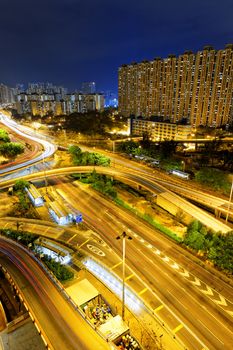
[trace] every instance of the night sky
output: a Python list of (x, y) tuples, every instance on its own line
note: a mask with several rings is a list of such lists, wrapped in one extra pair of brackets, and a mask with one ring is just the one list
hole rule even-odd
[(50, 82), (68, 87), (69, 91), (80, 88), (81, 82), (86, 81), (96, 81), (98, 91), (111, 90), (117, 93), (117, 71), (120, 64), (147, 59), (152, 59), (157, 56), (165, 57), (169, 54), (180, 54), (187, 50), (195, 51), (202, 49), (204, 45), (212, 45), (217, 49), (224, 48), (226, 43), (233, 43), (233, 0), (117, 0), (33, 0), (0, 0), (0, 82), (13, 87), (16, 83), (41, 82)]

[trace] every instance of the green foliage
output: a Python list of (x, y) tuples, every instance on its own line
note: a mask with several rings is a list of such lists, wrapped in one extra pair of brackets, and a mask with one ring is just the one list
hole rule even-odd
[(74, 277), (74, 273), (70, 269), (58, 262), (53, 259), (47, 255), (45, 255), (43, 259), (47, 267), (53, 272), (57, 279), (61, 281), (65, 281), (73, 278)]
[(18, 210), (23, 214), (28, 210), (30, 206), (28, 198), (25, 192), (25, 187), (27, 187), (27, 189), (30, 185), (28, 181), (22, 180), (17, 180), (14, 185), (13, 188), (17, 195), (19, 199), (18, 206)]
[(94, 170), (93, 172), (85, 177), (80, 178), (79, 176), (74, 176), (77, 174), (73, 174), (73, 177), (78, 178), (81, 182), (91, 184), (92, 187), (96, 190), (113, 199), (115, 199), (117, 196), (117, 192), (114, 187), (114, 180), (113, 180), (109, 177), (105, 175), (99, 174)]
[(195, 175), (195, 179), (199, 182), (210, 187), (215, 190), (222, 190), (227, 193), (230, 189), (230, 184), (228, 181), (228, 174), (220, 170), (213, 168), (201, 168)]
[(214, 233), (207, 229), (206, 227), (196, 220), (195, 219), (188, 227), (186, 235), (184, 241), (185, 244), (197, 251), (202, 251), (205, 257), (214, 262), (216, 266), (220, 267), (222, 269), (230, 271), (232, 274), (233, 270), (233, 231), (228, 233), (227, 235), (221, 235), (221, 233)]
[(77, 146), (72, 146), (70, 147), (69, 147), (68, 151), (72, 156), (72, 160), (74, 165), (79, 166), (95, 165), (100, 166), (109, 166), (110, 164), (110, 159), (106, 157), (101, 154), (95, 153), (86, 152), (82, 152), (80, 148)]
[(76, 112), (64, 117), (65, 119), (64, 128), (78, 131), (83, 134), (92, 135), (105, 135), (106, 131), (119, 126), (123, 123), (122, 122), (112, 118), (112, 110), (107, 110), (101, 112), (93, 111), (85, 113), (78, 113)]
[(0, 154), (7, 158), (14, 158), (18, 155), (24, 152), (24, 148), (21, 144), (17, 143), (9, 142), (7, 142), (3, 144), (0, 144)]
[(120, 143), (119, 148), (120, 151), (128, 154), (134, 154), (132, 155), (139, 154), (139, 143), (137, 142), (131, 141), (128, 141)]
[(14, 191), (24, 191), (25, 187), (29, 188), (28, 187), (30, 186), (29, 182), (21, 179), (19, 180), (17, 180), (14, 185), (13, 187)]
[(24, 231), (15, 230), (11, 229), (0, 229), (0, 234), (20, 242), (22, 244), (26, 246), (31, 243), (32, 245), (34, 242), (38, 237), (38, 235)]
[(79, 156), (82, 152), (80, 148), (81, 147), (79, 147), (75, 145), (71, 145), (68, 149), (68, 152), (73, 155), (75, 156)]
[(162, 159), (166, 159), (169, 158), (175, 153), (177, 144), (175, 141), (171, 140), (166, 140), (162, 142), (161, 142), (159, 147), (160, 153)]
[(10, 142), (10, 139), (8, 134), (5, 130), (1, 129), (0, 130), (0, 142), (5, 142), (3, 143)]

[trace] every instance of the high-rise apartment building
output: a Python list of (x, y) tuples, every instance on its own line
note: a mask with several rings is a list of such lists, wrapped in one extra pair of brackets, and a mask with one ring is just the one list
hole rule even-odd
[(15, 101), (14, 90), (14, 89), (7, 86), (3, 84), (0, 84), (0, 104), (6, 104), (13, 103)]
[(232, 123), (233, 107), (233, 44), (228, 44), (224, 50), (215, 50), (211, 47), (207, 46), (196, 54), (188, 51), (178, 57), (171, 55), (164, 59), (156, 58), (151, 61), (144, 61), (127, 65), (122, 65), (119, 69), (118, 93), (119, 105), (119, 113), (125, 116), (131, 115), (148, 117), (155, 116), (161, 116), (165, 120), (169, 120), (174, 123), (178, 122), (185, 117), (193, 127), (201, 125), (218, 126)]

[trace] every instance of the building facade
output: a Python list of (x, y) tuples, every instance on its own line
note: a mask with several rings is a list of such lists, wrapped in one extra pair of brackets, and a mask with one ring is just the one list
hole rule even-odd
[(216, 126), (226, 125), (232, 122), (233, 107), (232, 103), (233, 91), (233, 44), (228, 44), (224, 50), (215, 50), (209, 46), (194, 54), (190, 50), (179, 56), (169, 55), (166, 59), (156, 58), (151, 61), (144, 61), (127, 65), (123, 65), (119, 68), (118, 91), (119, 113), (125, 116), (135, 115), (148, 117), (153, 116), (161, 116), (165, 120), (176, 123), (185, 118), (194, 127), (201, 125), (218, 127)]
[(155, 141), (174, 140), (184, 140), (189, 138), (191, 134), (192, 130), (192, 125), (181, 125), (173, 123), (157, 122), (149, 120), (144, 119), (140, 117), (138, 118), (128, 118), (128, 124), (130, 132), (130, 135), (135, 136), (146, 136), (152, 141), (157, 142)]
[(17, 101), (15, 104), (18, 113), (21, 114), (28, 113), (33, 115), (33, 116), (37, 115), (42, 117), (47, 115), (51, 113), (54, 115), (67, 115), (76, 112), (81, 113), (85, 113), (91, 111), (102, 111), (104, 108), (104, 96), (101, 94), (83, 94), (79, 93), (67, 94), (62, 97), (64, 98), (57, 98), (57, 94), (37, 93), (33, 93), (29, 94), (24, 92), (17, 95)]
[(7, 86), (3, 84), (0, 84), (0, 104), (6, 104), (13, 103), (15, 102), (14, 89)]

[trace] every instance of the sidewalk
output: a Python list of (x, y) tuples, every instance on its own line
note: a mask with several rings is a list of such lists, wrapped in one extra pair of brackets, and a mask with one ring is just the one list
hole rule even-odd
[[(166, 331), (155, 319), (149, 312), (141, 302), (139, 298), (135, 297), (126, 287), (126, 294), (125, 321), (130, 329), (130, 333), (138, 340), (145, 350), (179, 350), (183, 349)], [(88, 271), (88, 266), (87, 269), (80, 270), (77, 274), (77, 278), (80, 280), (87, 278), (103, 297), (110, 306), (114, 313), (121, 315), (122, 309), (122, 303), (120, 299), (117, 295), (121, 295), (122, 287), (116, 285), (117, 283), (114, 279), (113, 275), (104, 276), (102, 274), (94, 276), (91, 272)], [(107, 285), (109, 281), (115, 288), (114, 293)]]
[(5, 350), (45, 350), (45, 346), (40, 336), (33, 323), (29, 317), (18, 325), (18, 326), (13, 332), (7, 333), (7, 330), (4, 330), (4, 331), (0, 333), (0, 349)]

